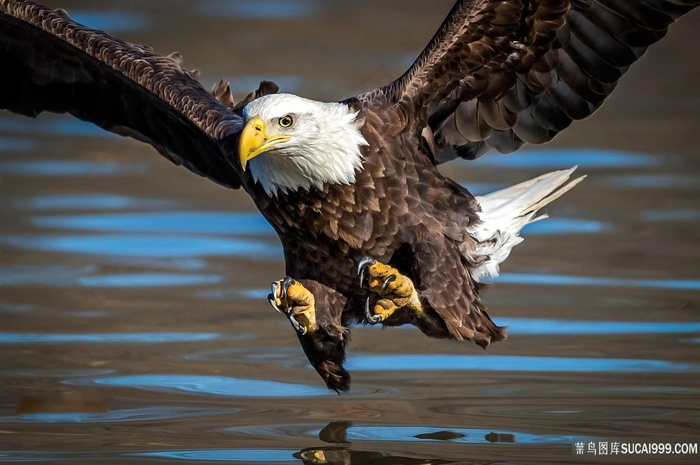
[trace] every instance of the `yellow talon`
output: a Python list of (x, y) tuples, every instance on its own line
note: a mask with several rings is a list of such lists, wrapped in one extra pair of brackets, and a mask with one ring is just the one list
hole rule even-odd
[(373, 312), (375, 316), (380, 318), (381, 321), (385, 320), (395, 312), (399, 308), (393, 301), (386, 299), (381, 299), (374, 304)]
[(273, 282), (271, 286), (271, 293), (268, 297), (270, 304), (279, 312), (285, 314), (296, 331), (302, 335), (313, 332), (318, 328), (315, 309), (315, 299), (312, 293), (299, 282), (291, 278), (287, 278)]
[(369, 322), (374, 323), (386, 320), (398, 309), (405, 307), (419, 314), (423, 314), (423, 308), (417, 292), (411, 279), (403, 275), (395, 268), (368, 257), (359, 260), (358, 273), (360, 277), (361, 285), (365, 285), (365, 276), (367, 276), (367, 283), (370, 290), (381, 297), (370, 311), (369, 298), (366, 307), (366, 315)]

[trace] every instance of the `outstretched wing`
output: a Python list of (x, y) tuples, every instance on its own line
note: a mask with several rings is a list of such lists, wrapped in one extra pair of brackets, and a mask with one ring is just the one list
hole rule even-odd
[(422, 132), (435, 147), (437, 164), (459, 156), (469, 159), (476, 158), (492, 148), (504, 153), (516, 150), (525, 143), (545, 143), (574, 121), (589, 116), (600, 106), (632, 63), (642, 56), (648, 47), (663, 37), (673, 21), (700, 4), (699, 0), (459, 0), (429, 44), (409, 70), (401, 77), (389, 85), (358, 97), (378, 105), (401, 105), (403, 114), (413, 117), (414, 129)]
[[(241, 184), (238, 164), (228, 156), (234, 153), (236, 138), (242, 127), (241, 117), (208, 93), (192, 75), (181, 67), (179, 55), (159, 56), (146, 47), (125, 42), (99, 31), (72, 22), (64, 11), (50, 9), (28, 1), (0, 0), (0, 108), (34, 117), (43, 111), (71, 114), (113, 132), (147, 142), (172, 161), (228, 187), (238, 188)], [(219, 94), (226, 94), (220, 85)]]

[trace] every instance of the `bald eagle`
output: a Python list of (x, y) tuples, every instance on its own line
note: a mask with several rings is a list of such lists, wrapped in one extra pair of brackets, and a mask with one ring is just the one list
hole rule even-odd
[(208, 93), (197, 80), (196, 73), (182, 68), (180, 55), (157, 56), (149, 47), (129, 43), (72, 21), (64, 10), (54, 10), (26, 0), (0, 0), (0, 108), (32, 117), (44, 111), (68, 113), (113, 132), (149, 143), (168, 159), (225, 186), (244, 189), (277, 232), (284, 248), (287, 277), (273, 282), (269, 302), (289, 319), (309, 360), (331, 390), (346, 391), (351, 380), (343, 365), (350, 324), (414, 325), (430, 337), (472, 341), (483, 347), (506, 338), (505, 330), (492, 322), (479, 296), (483, 286), (499, 274), (499, 266), (520, 241), (521, 227), (544, 216), (537, 212), (583, 179), (571, 179), (573, 169), (554, 172), (479, 198), (438, 172), (437, 165), (456, 158), (475, 159), (491, 149), (510, 153), (526, 143), (544, 144), (574, 121), (591, 115), (603, 102), (632, 63), (665, 34), (669, 24), (698, 5), (700, 0), (458, 0), (423, 52), (401, 77), (382, 87), (341, 101), (325, 103), (277, 92), (278, 86), (268, 81), (240, 102), (235, 102), (225, 80)]

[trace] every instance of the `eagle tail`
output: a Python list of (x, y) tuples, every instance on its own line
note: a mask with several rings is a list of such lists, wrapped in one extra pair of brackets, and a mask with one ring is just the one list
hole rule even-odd
[(466, 255), (476, 265), (471, 269), (473, 279), (477, 282), (488, 283), (499, 275), (499, 266), (509, 255), (512, 248), (523, 240), (518, 233), (526, 225), (548, 217), (544, 214), (536, 216), (538, 211), (571, 189), (585, 178), (585, 175), (569, 181), (577, 166), (570, 169), (551, 172), (522, 183), (476, 198), (481, 208), (479, 215), (480, 222), (467, 230), (476, 243), (476, 248), (468, 251)]

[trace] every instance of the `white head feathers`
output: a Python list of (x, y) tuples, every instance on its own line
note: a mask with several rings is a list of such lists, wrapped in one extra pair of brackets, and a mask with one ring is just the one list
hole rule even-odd
[(324, 183), (349, 184), (354, 183), (356, 171), (362, 169), (362, 155), (359, 147), (368, 145), (360, 130), (361, 122), (356, 120), (357, 112), (353, 112), (346, 104), (317, 102), (289, 94), (270, 94), (254, 100), (242, 110), (247, 123), (255, 117), (262, 119), (267, 136), (286, 136), (285, 141), (276, 143), (262, 153), (250, 159), (248, 165), (254, 180), (262, 185), (268, 195), (275, 196), (279, 191), (284, 192), (315, 188), (321, 189)]

